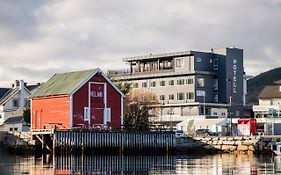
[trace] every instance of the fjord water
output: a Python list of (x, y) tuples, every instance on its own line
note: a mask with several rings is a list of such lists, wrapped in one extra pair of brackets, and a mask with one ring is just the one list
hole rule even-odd
[(0, 149), (0, 174), (6, 175), (13, 174), (32, 174), (36, 175), (53, 174), (129, 174), (209, 174), (239, 174), (243, 175), (266, 174), (281, 174), (281, 157), (264, 156), (234, 155), (229, 154), (207, 155), (158, 155), (152, 156), (142, 155), (130, 155), (126, 156), (110, 155), (63, 155), (55, 156), (49, 155), (37, 157), (33, 156), (22, 156), (9, 154)]

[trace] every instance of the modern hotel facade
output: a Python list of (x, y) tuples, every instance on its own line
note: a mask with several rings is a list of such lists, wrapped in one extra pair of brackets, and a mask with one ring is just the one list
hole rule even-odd
[(159, 120), (183, 120), (192, 117), (208, 116), (227, 117), (228, 113), (232, 117), (242, 117), (245, 97), (244, 77), (243, 56), (243, 50), (236, 48), (222, 48), (218, 49), (213, 49), (209, 52), (192, 51), (158, 54), (152, 54), (141, 56), (123, 58), (124, 62), (130, 66), (127, 70), (109, 71), (110, 76), (117, 81), (126, 81), (132, 83), (133, 88), (155, 93), (159, 102), (161, 110)]

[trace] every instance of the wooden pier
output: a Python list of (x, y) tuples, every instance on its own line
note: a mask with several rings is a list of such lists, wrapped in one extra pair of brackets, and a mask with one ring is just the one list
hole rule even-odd
[(97, 130), (96, 130), (54, 130), (49, 133), (46, 132), (42, 133), (38, 132), (34, 132), (34, 138), (38, 140), (42, 145), (42, 149), (58, 153), (66, 153), (80, 151), (85, 152), (110, 153), (114, 152), (121, 153), (138, 153), (142, 152), (145, 153), (152, 152), (157, 153), (170, 152), (174, 150), (176, 144), (176, 140), (174, 132), (167, 132), (169, 131), (161, 132), (146, 132), (124, 131)]

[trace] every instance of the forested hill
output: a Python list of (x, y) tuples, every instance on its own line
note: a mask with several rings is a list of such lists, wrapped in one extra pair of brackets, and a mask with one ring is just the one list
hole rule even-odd
[(267, 85), (273, 85), (275, 81), (281, 80), (281, 67), (279, 67), (265, 72), (258, 75), (253, 78), (249, 79), (247, 82), (247, 87), (248, 91), (247, 98), (247, 104), (258, 104), (258, 96), (262, 89)]

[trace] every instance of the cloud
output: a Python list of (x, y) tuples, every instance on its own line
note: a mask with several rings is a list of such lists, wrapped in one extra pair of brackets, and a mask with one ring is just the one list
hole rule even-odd
[(211, 2), (200, 0), (194, 1), (173, 0), (158, 0), (150, 1), (140, 0), (116, 0), (79, 0), (43, 1), (34, 0), (30, 1), (10, 0), (1, 3), (0, 10), (0, 58), (1, 62), (0, 69), (0, 85), (5, 86), (19, 77), (23, 77), (27, 82), (46, 81), (53, 73), (60, 72), (100, 67), (106, 71), (108, 69), (123, 68), (122, 57), (144, 55), (150, 53), (158, 53), (189, 50), (208, 50), (219, 47), (235, 46), (244, 49), (245, 70), (249, 74), (257, 74), (268, 69), (280, 66), (281, 44), (279, 38), (281, 27), (281, 6), (278, 0), (251, 0), (247, 1), (239, 0), (235, 1), (217, 0)]

